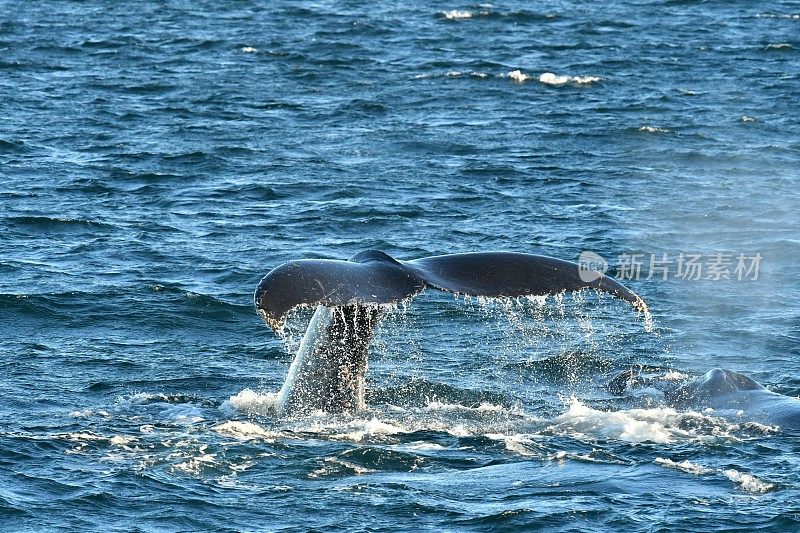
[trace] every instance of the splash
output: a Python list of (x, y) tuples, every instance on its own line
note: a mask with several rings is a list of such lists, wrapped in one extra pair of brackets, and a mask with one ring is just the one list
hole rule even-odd
[(235, 395), (230, 397), (220, 408), (223, 412), (230, 413), (234, 410), (250, 415), (274, 415), (277, 411), (277, 393), (270, 393), (262, 394), (247, 388)]
[(757, 493), (765, 493), (775, 488), (775, 484), (765, 482), (750, 474), (744, 473), (734, 469), (727, 469), (721, 472), (726, 477), (740, 486), (745, 491)]
[(672, 130), (670, 130), (666, 128), (656, 127), (647, 125), (639, 128), (639, 131), (651, 133), (668, 133)]
[[(567, 351), (594, 352), (612, 347), (630, 326), (625, 322), (620, 322), (614, 312), (618, 307), (628, 305), (591, 288), (579, 291), (548, 296), (524, 296), (512, 298), (506, 297), (495, 298), (462, 296), (463, 300), (462, 308), (465, 312), (480, 315), (489, 329), (486, 339), (501, 346), (501, 354), (507, 359), (518, 359), (521, 354), (548, 354)], [(653, 317), (645, 305), (634, 306), (643, 318), (643, 330), (649, 333), (654, 331)]]
[(510, 71), (507, 75), (508, 78), (519, 83), (527, 81), (531, 77), (519, 70), (513, 70), (515, 71)]
[(464, 10), (459, 10), (455, 9), (441, 12), (441, 16), (448, 20), (460, 20), (469, 19), (478, 16), (484, 16), (489, 13), (484, 11), (479, 12)]
[(268, 442), (274, 442), (277, 437), (282, 435), (278, 432), (270, 431), (259, 425), (251, 422), (241, 421), (229, 421), (218, 425), (213, 428), (218, 434), (234, 438), (238, 440), (247, 441), (256, 440)]
[(557, 75), (550, 72), (546, 72), (540, 75), (539, 80), (540, 83), (551, 85), (564, 85), (569, 83), (573, 83), (579, 85), (586, 85), (598, 82), (602, 78), (595, 76), (579, 76)]
[(576, 398), (571, 398), (566, 412), (556, 418), (552, 430), (560, 434), (581, 438), (597, 438), (619, 440), (635, 443), (649, 442), (667, 444), (682, 441), (697, 441), (738, 440), (735, 434), (740, 426), (715, 417), (692, 411), (680, 412), (670, 407), (659, 407), (647, 409), (635, 409), (615, 411), (601, 411), (588, 406)]

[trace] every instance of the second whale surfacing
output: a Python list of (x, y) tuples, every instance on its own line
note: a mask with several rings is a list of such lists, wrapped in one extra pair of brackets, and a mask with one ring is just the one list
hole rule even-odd
[(669, 404), (681, 408), (687, 407), (704, 409), (709, 407), (718, 415), (733, 420), (743, 420), (778, 426), (785, 430), (800, 430), (800, 399), (773, 392), (754, 380), (740, 373), (727, 369), (713, 368), (701, 377), (683, 385), (673, 392), (666, 395), (666, 399)]
[(659, 391), (665, 404), (676, 409), (701, 411), (710, 415), (724, 418), (734, 423), (745, 422), (754, 422), (778, 427), (783, 431), (800, 431), (800, 399), (771, 391), (751, 378), (733, 370), (718, 368), (714, 368), (700, 376), (677, 382), (665, 378), (659, 374), (647, 376), (645, 372), (635, 369), (626, 370), (614, 377), (608, 385), (608, 389), (613, 393), (620, 396), (628, 395), (637, 391)]
[(333, 413), (364, 409), (364, 391), (368, 352), (373, 330), (380, 317), (380, 306), (411, 298), (427, 287), (463, 295), (493, 297), (544, 296), (590, 288), (626, 300), (638, 311), (647, 312), (647, 307), (641, 298), (615, 280), (598, 272), (582, 270), (578, 264), (546, 256), (505, 252), (489, 252), (443, 255), (408, 261), (399, 261), (380, 251), (366, 250), (347, 260), (297, 260), (286, 263), (272, 270), (261, 280), (255, 293), (255, 303), (260, 316), (278, 333), (283, 329), (288, 311), (298, 307), (316, 307), (278, 396), (277, 411), (283, 416), (319, 411)]

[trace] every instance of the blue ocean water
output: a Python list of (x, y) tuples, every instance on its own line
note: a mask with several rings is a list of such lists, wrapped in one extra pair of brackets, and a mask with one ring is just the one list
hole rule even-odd
[[(655, 531), (800, 529), (800, 438), (796, 433), (707, 411), (674, 409), (646, 388), (619, 395), (606, 386), (618, 372), (644, 368), (681, 382), (717, 366), (743, 372), (778, 393), (800, 397), (800, 321), (798, 181), (800, 177), (800, 7), (795, 1), (568, 1), (428, 4), (420, 2), (172, 2), (0, 2), (0, 484), (0, 530), (16, 531), (103, 529), (112, 531), (439, 530)], [(281, 342), (255, 314), (252, 291), (265, 272), (292, 258), (348, 258), (371, 247), (404, 259), (454, 252), (506, 250), (574, 259), (589, 250), (617, 265), (638, 254), (643, 274), (624, 281), (650, 304), (653, 324), (623, 303), (589, 294), (539, 301), (480, 301), (427, 292), (385, 316), (370, 356), (366, 413), (279, 420), (269, 408), (288, 368), (296, 338)], [(680, 256), (701, 255), (702, 279), (678, 275)], [(729, 261), (725, 277), (709, 271), (716, 255)], [(665, 255), (672, 262), (663, 277), (648, 262)], [(739, 255), (758, 267), (743, 277), (735, 269)]]

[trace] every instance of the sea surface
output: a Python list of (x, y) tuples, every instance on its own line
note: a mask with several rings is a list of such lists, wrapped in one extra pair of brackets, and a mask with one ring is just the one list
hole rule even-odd
[[(800, 436), (796, 432), (707, 409), (674, 408), (655, 389), (608, 387), (618, 373), (635, 368), (681, 384), (717, 367), (739, 371), (781, 394), (800, 397), (800, 4), (793, 2), (670, 0), (448, 2), (60, 1), (0, 4), (0, 530), (205, 531), (591, 531), (800, 531)], [(648, 302), (652, 316), (639, 314), (623, 302), (586, 292), (542, 299), (484, 300), (428, 291), (385, 312), (369, 358), (367, 410), (356, 414), (277, 418), (273, 405), (309, 313), (299, 313), (282, 340), (256, 316), (252, 293), (264, 273), (297, 258), (346, 258), (363, 249), (379, 249), (401, 260), (455, 252), (501, 250), (542, 254), (575, 261), (587, 250), (607, 259), (609, 270)], [(690, 256), (702, 271), (686, 270)]]

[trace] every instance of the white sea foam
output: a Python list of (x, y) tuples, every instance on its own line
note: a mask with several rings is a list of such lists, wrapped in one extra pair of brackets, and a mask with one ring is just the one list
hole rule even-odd
[(259, 50), (256, 49), (258, 48), (247, 46), (241, 48), (241, 51), (247, 53), (255, 53)]
[(647, 132), (652, 133), (667, 133), (671, 131), (669, 129), (657, 127), (647, 125), (639, 128), (639, 131)]
[(468, 19), (474, 17), (475, 13), (471, 11), (463, 10), (450, 10), (441, 12), (442, 16), (449, 20)]
[(775, 488), (775, 484), (763, 481), (751, 474), (741, 472), (735, 469), (718, 469), (710, 468), (691, 462), (687, 460), (678, 462), (665, 458), (657, 457), (655, 463), (665, 467), (677, 469), (687, 473), (698, 475), (721, 474), (733, 482), (739, 485), (742, 490), (755, 493), (765, 493)]
[(182, 471), (191, 475), (199, 475), (204, 467), (209, 466), (213, 466), (217, 462), (214, 455), (203, 453), (201, 454), (190, 458), (183, 462), (176, 464), (173, 468)]
[(216, 432), (222, 435), (245, 441), (254, 440), (263, 440), (271, 442), (281, 434), (266, 429), (259, 425), (254, 423), (243, 421), (229, 421), (218, 425), (213, 428)]
[(439, 444), (421, 441), (418, 442), (411, 443), (404, 446), (405, 449), (425, 451), (432, 450), (443, 450), (447, 448)]
[(403, 428), (374, 418), (369, 420), (357, 420), (350, 423), (345, 426), (345, 431), (340, 433), (334, 434), (333, 438), (343, 439), (358, 442), (363, 441), (365, 437), (372, 437), (384, 435), (393, 435), (408, 432)]
[(559, 75), (549, 72), (545, 72), (540, 75), (539, 82), (550, 85), (563, 85), (568, 83), (572, 83), (582, 85), (594, 83), (600, 81), (602, 78), (595, 76), (577, 76)]
[(501, 405), (492, 404), (487, 402), (482, 402), (476, 407), (471, 407), (458, 404), (445, 403), (433, 400), (429, 402), (426, 407), (428, 410), (453, 411), (469, 411), (479, 413), (489, 413), (487, 412), (498, 413), (505, 412), (522, 415), (525, 413), (516, 407), (508, 408)]
[(107, 411), (103, 410), (84, 409), (79, 411), (73, 411), (69, 413), (69, 416), (73, 418), (88, 418), (96, 416), (103, 417), (109, 417), (110, 415)]
[(795, 48), (789, 43), (774, 43), (766, 45), (765, 49), (773, 49), (777, 50), (784, 49), (791, 49)]
[[(694, 412), (679, 412), (669, 407), (661, 407), (646, 409), (635, 409), (615, 411), (603, 411), (594, 409), (574, 398), (570, 400), (568, 410), (554, 420), (553, 430), (567, 434), (597, 438), (617, 439), (635, 443), (643, 442), (669, 443), (681, 440), (704, 440), (718, 438), (732, 438), (731, 431), (738, 427), (720, 418), (710, 417)], [(691, 419), (694, 423), (688, 425), (690, 429), (684, 429)]]
[(763, 14), (758, 14), (757, 17), (762, 18), (773, 18), (794, 19), (800, 19), (800, 14), (773, 14), (765, 13)]
[(519, 455), (528, 457), (538, 455), (530, 446), (535, 442), (532, 440), (530, 435), (522, 434), (512, 434), (510, 435), (494, 433), (489, 433), (484, 435), (486, 437), (490, 439), (503, 442), (507, 450)]
[(530, 76), (526, 74), (519, 70), (511, 71), (506, 75), (508, 78), (520, 83), (524, 82), (530, 78)]
[(356, 475), (363, 475), (363, 474), (375, 472), (375, 470), (363, 467), (335, 457), (326, 457), (324, 460), (324, 465), (320, 468), (308, 474), (309, 477), (313, 478), (324, 477), (330, 475), (335, 475), (340, 474), (344, 470)]
[(110, 444), (118, 446), (124, 446), (131, 443), (136, 441), (136, 437), (132, 436), (120, 435), (116, 435), (109, 439)]
[(668, 381), (680, 381), (688, 379), (689, 375), (677, 371), (671, 370), (660, 377), (661, 380)]
[(274, 414), (277, 410), (277, 393), (259, 393), (248, 388), (246, 388), (223, 403), (220, 409), (224, 412), (230, 412), (231, 409), (251, 415), (269, 415)]
[(165, 413), (172, 419), (174, 423), (181, 425), (188, 426), (204, 421), (204, 418), (199, 413), (196, 408), (188, 408), (185, 407), (181, 408), (176, 408), (168, 410), (172, 413)]
[(688, 473), (700, 475), (701, 474), (709, 474), (714, 472), (714, 470), (691, 462), (687, 460), (679, 462), (676, 462), (667, 458), (657, 457), (655, 463), (666, 467), (680, 470)]
[(449, 426), (449, 425), (444, 428), (446, 432), (453, 436), (460, 437), (468, 437), (473, 435), (474, 433), (468, 429), (464, 424), (458, 424), (453, 426)]
[(744, 123), (750, 122), (754, 122), (755, 120), (755, 118), (744, 115), (741, 118), (742, 122), (746, 122)]
[(104, 436), (95, 434), (90, 432), (70, 432), (72, 433), (58, 434), (52, 436), (58, 438), (62, 438), (65, 440), (75, 442), (83, 442), (102, 441), (110, 439)]
[(727, 469), (722, 471), (722, 474), (735, 483), (739, 484), (742, 489), (749, 492), (760, 493), (764, 493), (775, 488), (775, 484), (765, 482), (750, 474), (740, 472), (734, 469)]

